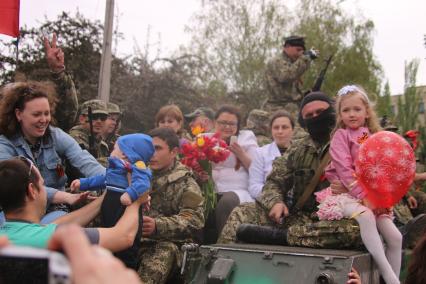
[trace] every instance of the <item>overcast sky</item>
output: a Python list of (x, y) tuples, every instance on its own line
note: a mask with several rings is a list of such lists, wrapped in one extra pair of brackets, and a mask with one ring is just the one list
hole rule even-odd
[[(389, 79), (392, 94), (401, 93), (404, 85), (404, 62), (416, 58), (420, 58), (420, 66), (417, 79), (418, 85), (426, 85), (426, 50), (423, 37), (426, 32), (426, 0), (421, 0), (345, 0), (340, 4), (347, 11), (354, 14), (360, 13), (374, 22), (376, 30), (375, 34), (374, 53), (384, 69), (385, 78)], [(168, 56), (176, 47), (187, 42), (190, 38), (184, 32), (184, 26), (189, 23), (192, 14), (201, 7), (202, 0), (137, 0), (115, 0), (115, 13), (120, 15), (117, 29), (124, 34), (125, 39), (117, 44), (114, 48), (119, 56), (132, 54), (136, 42), (143, 50), (147, 40), (147, 33), (149, 29), (152, 57), (157, 51), (158, 47), (161, 47), (161, 56)], [(51, 20), (55, 20), (57, 15), (63, 11), (74, 12), (78, 9), (86, 17), (103, 21), (105, 12), (105, 0), (21, 0), (20, 25), (37, 26), (43, 21), (45, 15)], [(0, 36), (3, 39), (11, 39), (4, 36)], [(161, 43), (157, 45), (159, 38)]]

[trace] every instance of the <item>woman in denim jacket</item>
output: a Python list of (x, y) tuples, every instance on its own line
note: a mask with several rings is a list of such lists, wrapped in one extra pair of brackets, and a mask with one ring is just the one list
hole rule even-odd
[(73, 204), (83, 196), (64, 192), (67, 177), (64, 170), (65, 159), (85, 176), (104, 174), (106, 170), (86, 151), (81, 149), (75, 140), (60, 129), (50, 125), (56, 101), (53, 86), (46, 82), (30, 82), (10, 83), (1, 90), (2, 99), (0, 103), (0, 160), (5, 160), (15, 156), (23, 156), (33, 161), (40, 171), (45, 183), (48, 196), (48, 202), (55, 203), (64, 203)]

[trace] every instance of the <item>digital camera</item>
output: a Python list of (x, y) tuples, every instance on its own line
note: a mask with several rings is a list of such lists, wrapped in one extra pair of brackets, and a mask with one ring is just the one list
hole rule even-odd
[(29, 247), (9, 246), (4, 248), (0, 249), (0, 284), (31, 283), (44, 283), (57, 283), (66, 284), (71, 283), (71, 271), (68, 260), (63, 254), (43, 249)]

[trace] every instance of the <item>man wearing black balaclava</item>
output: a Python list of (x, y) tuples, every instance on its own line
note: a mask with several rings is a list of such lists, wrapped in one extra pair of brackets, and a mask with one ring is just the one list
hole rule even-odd
[[(330, 135), (335, 123), (335, 115), (332, 100), (322, 92), (314, 92), (309, 94), (302, 100), (299, 115), (299, 123), (309, 134), (292, 142), (285, 155), (276, 159), (261, 194), (256, 203), (244, 204), (239, 206), (233, 210), (219, 238), (218, 243), (231, 243), (236, 241), (237, 237), (240, 241), (253, 242), (276, 243), (294, 246), (304, 246), (322, 248), (353, 248), (358, 246), (360, 239), (358, 225), (352, 220), (344, 219), (336, 221), (322, 221), (318, 223), (313, 213), (317, 211), (314, 193), (310, 194), (307, 200), (297, 209), (296, 205), (317, 171), (321, 160), (328, 150)], [(314, 191), (318, 191), (330, 185), (326, 179), (319, 179)], [(270, 235), (275, 238), (271, 242)], [(266, 234), (269, 239), (263, 239)], [(261, 226), (252, 226), (247, 224), (259, 225)], [(261, 230), (266, 229), (266, 233)]]

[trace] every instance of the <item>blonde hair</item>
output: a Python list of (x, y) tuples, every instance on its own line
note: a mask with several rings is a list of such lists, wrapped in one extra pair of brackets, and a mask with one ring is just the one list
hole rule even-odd
[(335, 106), (336, 112), (336, 126), (332, 133), (331, 137), (339, 128), (346, 128), (341, 118), (340, 112), (341, 110), (341, 105), (342, 101), (349, 97), (358, 96), (360, 97), (363, 103), (366, 108), (366, 110), (368, 117), (366, 117), (365, 126), (369, 129), (371, 133), (375, 133), (381, 130), (377, 116), (374, 110), (374, 107), (368, 97), (365, 91), (362, 87), (355, 85), (348, 85), (339, 90), (337, 97)]

